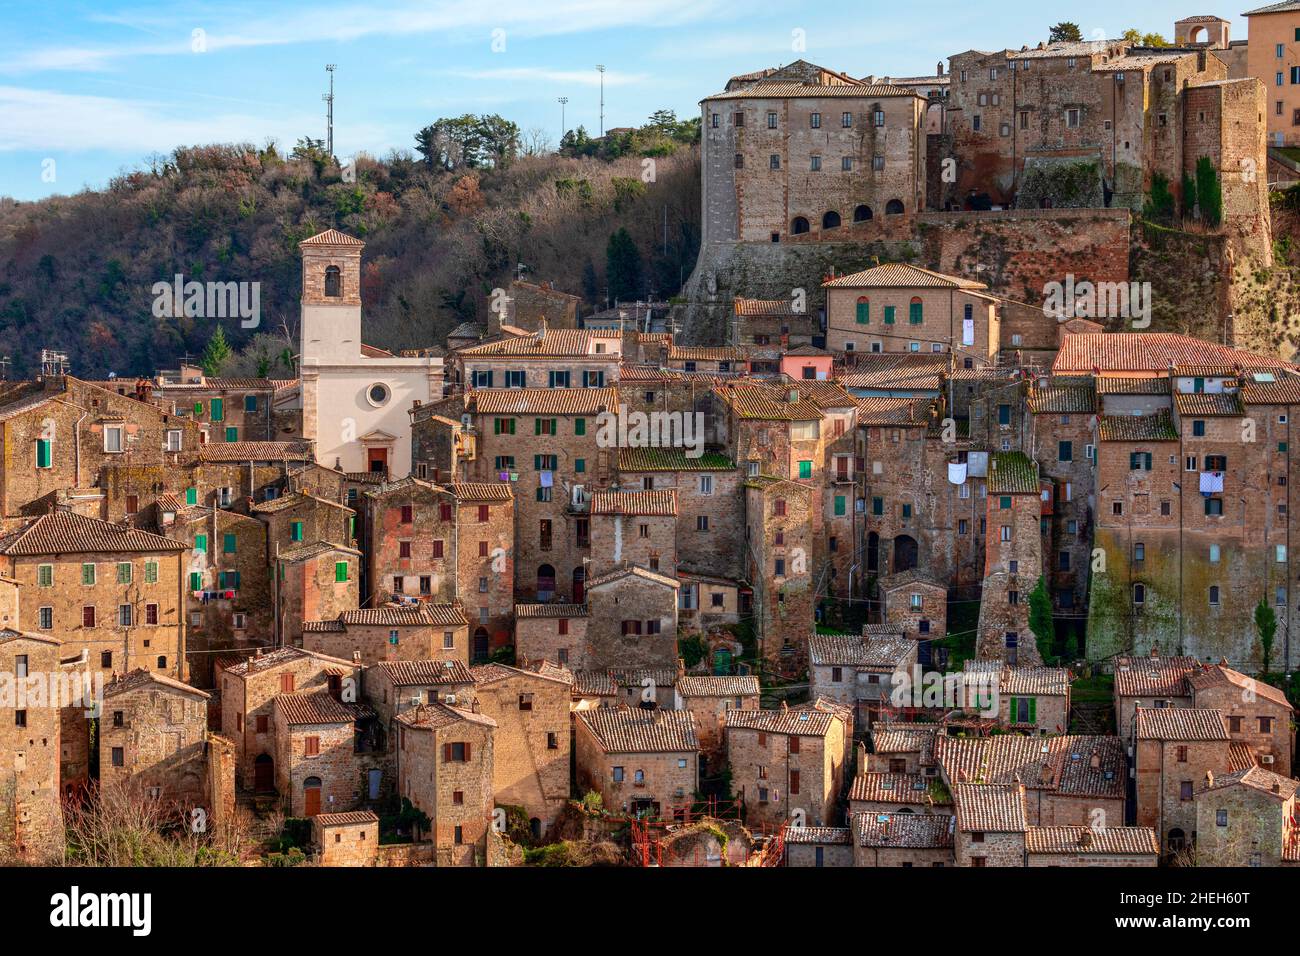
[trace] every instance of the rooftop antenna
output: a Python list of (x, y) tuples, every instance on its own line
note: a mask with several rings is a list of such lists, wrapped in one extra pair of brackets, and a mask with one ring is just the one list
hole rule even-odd
[(603, 105), (603, 78), (606, 68), (604, 64), (598, 64), (596, 67), (600, 75), (600, 134), (602, 138), (604, 134), (603, 122), (604, 120)]
[(61, 376), (67, 374), (68, 357), (66, 353), (48, 349), (42, 349), (41, 359), (42, 363), (42, 371), (44, 376)]
[(327, 106), (327, 153), (331, 158), (334, 154), (333, 137), (333, 115), (334, 87), (333, 76), (337, 64), (330, 63), (325, 67), (329, 75), (329, 93), (321, 95)]

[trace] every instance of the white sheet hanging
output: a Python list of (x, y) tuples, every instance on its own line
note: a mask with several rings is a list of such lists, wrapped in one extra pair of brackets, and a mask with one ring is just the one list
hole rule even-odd
[(951, 484), (956, 485), (960, 485), (964, 484), (966, 480), (968, 467), (966, 462), (950, 462), (948, 465), (948, 479)]

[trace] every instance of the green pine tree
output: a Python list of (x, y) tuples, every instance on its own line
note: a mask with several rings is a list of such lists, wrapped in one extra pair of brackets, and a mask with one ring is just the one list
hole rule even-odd
[(217, 377), (232, 356), (233, 352), (226, 338), (222, 326), (217, 325), (205, 348), (201, 361), (205, 375), (209, 377)]
[(610, 238), (606, 251), (607, 261), (606, 276), (609, 297), (617, 301), (638, 300), (642, 290), (642, 257), (634, 241), (626, 229), (621, 227)]
[(1274, 644), (1277, 625), (1276, 614), (1262, 597), (1254, 610), (1254, 621), (1261, 645), (1262, 673), (1268, 675), (1271, 665), (1271, 656)]

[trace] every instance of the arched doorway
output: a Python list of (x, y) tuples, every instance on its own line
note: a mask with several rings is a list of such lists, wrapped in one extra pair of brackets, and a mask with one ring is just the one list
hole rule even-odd
[(488, 632), (485, 627), (479, 626), (475, 631), (473, 635), (473, 644), (472, 653), (474, 662), (483, 662), (487, 661), (490, 655), (490, 641)]
[(892, 199), (886, 204), (886, 215), (900, 215), (904, 213), (905, 209), (903, 202), (897, 199)]
[(893, 563), (893, 572), (897, 573), (913, 569), (917, 566), (918, 548), (917, 540), (908, 535), (901, 535), (894, 538)]
[(554, 567), (548, 564), (542, 564), (537, 571), (537, 596), (539, 601), (543, 602), (551, 600), (555, 593), (556, 580)]
[(585, 566), (580, 565), (574, 569), (572, 577), (572, 599), (574, 603), (582, 603), (585, 597), (585, 576), (586, 578)]
[(810, 229), (809, 221), (803, 216), (793, 218), (791, 228), (791, 232), (796, 235), (809, 233)]
[(542, 836), (542, 824), (540, 818), (532, 817), (529, 822), (530, 832), (535, 840), (540, 840)]
[(867, 545), (866, 562), (867, 572), (873, 574), (879, 572), (879, 556), (880, 538), (878, 532), (872, 531), (868, 533)]
[(825, 230), (837, 228), (841, 225), (841, 218), (838, 212), (834, 211), (827, 211), (822, 218), (822, 229)]
[(870, 207), (864, 204), (860, 204), (854, 209), (853, 222), (859, 222), (870, 221), (873, 217), (873, 213)]
[(304, 781), (303, 790), (304, 803), (303, 816), (312, 817), (318, 814), (321, 809), (321, 790), (322, 782), (319, 777), (311, 776)]
[(254, 791), (260, 793), (270, 792), (274, 790), (274, 760), (269, 754), (262, 753), (256, 757), (254, 763)]

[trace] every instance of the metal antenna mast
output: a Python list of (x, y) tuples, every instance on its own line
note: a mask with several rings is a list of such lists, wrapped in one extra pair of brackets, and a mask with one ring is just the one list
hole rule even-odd
[(327, 137), (326, 141), (327, 153), (331, 158), (334, 154), (333, 141), (333, 118), (334, 86), (333, 75), (337, 64), (326, 64), (326, 69), (329, 74), (329, 92), (321, 97), (327, 103)]
[(603, 138), (604, 132), (603, 124), (604, 118), (603, 83), (603, 78), (606, 67), (602, 64), (598, 64), (596, 68), (600, 75), (600, 134)]
[(562, 96), (557, 99), (562, 108), (562, 120), (560, 141), (562, 145), (563, 137), (567, 131), (565, 120), (565, 111), (566, 105), (569, 99), (567, 96)]

